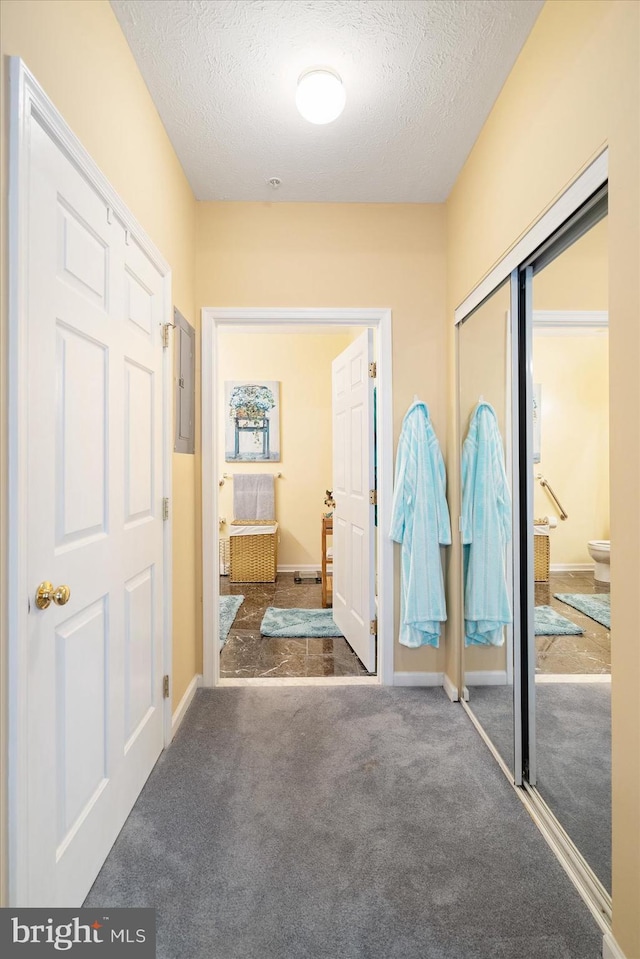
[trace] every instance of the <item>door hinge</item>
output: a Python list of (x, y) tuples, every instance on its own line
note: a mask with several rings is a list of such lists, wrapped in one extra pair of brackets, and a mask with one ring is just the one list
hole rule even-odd
[(377, 504), (377, 489), (372, 489), (374, 490), (370, 490), (369, 496), (370, 504), (376, 506)]
[(375, 379), (377, 376), (377, 363), (374, 361), (369, 364), (369, 377)]
[(170, 683), (169, 674), (163, 676), (163, 698), (169, 698), (170, 692)]
[(164, 497), (162, 501), (162, 516), (164, 522), (169, 519), (169, 497)]
[(377, 618), (370, 621), (370, 634), (376, 636), (377, 636), (378, 626), (377, 622)]
[(169, 331), (174, 325), (166, 323), (162, 325), (162, 345), (164, 349), (168, 348), (169, 344)]

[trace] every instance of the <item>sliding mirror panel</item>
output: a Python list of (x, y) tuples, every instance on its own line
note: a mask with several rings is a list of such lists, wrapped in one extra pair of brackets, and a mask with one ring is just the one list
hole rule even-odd
[(515, 756), (514, 687), (512, 521), (512, 396), (510, 311), (511, 307), (510, 279), (502, 285), (458, 325), (459, 427), (461, 447), (464, 632), (462, 652), (464, 695), (470, 709), (515, 779), (519, 781), (520, 770)]
[(607, 891), (611, 890), (611, 647), (610, 624), (608, 304), (608, 262), (606, 196), (599, 206), (591, 204), (588, 220), (577, 223), (570, 235), (530, 263), (532, 322), (533, 461), (529, 465), (533, 494), (533, 570), (535, 605), (535, 691), (536, 789)]

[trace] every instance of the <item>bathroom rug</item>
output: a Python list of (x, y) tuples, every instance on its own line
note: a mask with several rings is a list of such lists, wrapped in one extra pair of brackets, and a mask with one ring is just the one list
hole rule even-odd
[(245, 598), (243, 595), (226, 595), (219, 597), (219, 626), (220, 648), (224, 646), (238, 611)]
[(610, 629), (610, 593), (594, 594), (569, 594), (559, 593), (554, 595), (557, 599), (578, 610), (608, 629)]
[(550, 606), (547, 605), (535, 606), (534, 613), (535, 636), (564, 635), (576, 635), (583, 634), (584, 630), (579, 626), (563, 616)]
[(298, 608), (286, 609), (267, 607), (260, 629), (262, 635), (270, 637), (291, 638), (339, 637), (343, 635), (334, 622), (331, 609), (304, 609)]

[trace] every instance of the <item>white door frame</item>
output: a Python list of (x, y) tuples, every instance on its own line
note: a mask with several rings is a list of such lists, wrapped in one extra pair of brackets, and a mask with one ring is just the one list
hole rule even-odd
[[(7, 614), (8, 636), (8, 733), (9, 903), (24, 903), (28, 853), (27, 790), (28, 758), (26, 745), (27, 663), (28, 634), (27, 619), (31, 588), (27, 575), (27, 430), (28, 426), (27, 281), (28, 232), (27, 227), (29, 143), (30, 124), (35, 120), (107, 204), (113, 217), (118, 219), (163, 277), (163, 322), (172, 323), (171, 269), (20, 58), (10, 57), (9, 197), (8, 280), (9, 291), (8, 364), (8, 589)], [(163, 529), (164, 595), (163, 674), (172, 674), (172, 525), (169, 519)], [(166, 350), (163, 361), (163, 495), (171, 496), (172, 438), (172, 350)], [(171, 741), (171, 700), (163, 701), (163, 723), (165, 746)]]
[[(205, 307), (202, 311), (202, 472), (203, 612), (203, 684), (207, 686), (235, 684), (235, 680), (221, 680), (219, 666), (219, 623), (217, 614), (219, 596), (219, 575), (218, 488), (221, 466), (218, 462), (218, 426), (213, 407), (217, 400), (216, 363), (219, 330), (250, 325), (257, 331), (273, 325), (295, 328), (300, 326), (369, 327), (377, 330), (377, 443), (378, 525), (377, 579), (378, 587), (378, 632), (377, 681), (384, 685), (393, 685), (394, 610), (394, 549), (388, 534), (391, 524), (393, 485), (392, 331), (391, 309), (313, 308), (253, 308), (241, 309)], [(371, 682), (367, 676), (361, 681)]]

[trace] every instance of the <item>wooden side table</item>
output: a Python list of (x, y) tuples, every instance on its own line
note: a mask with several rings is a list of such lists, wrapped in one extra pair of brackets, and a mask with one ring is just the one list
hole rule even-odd
[(322, 559), (321, 573), (322, 591), (322, 607), (326, 608), (332, 605), (333, 579), (333, 557), (327, 544), (327, 538), (333, 536), (333, 517), (326, 517), (322, 516), (322, 549), (321, 553)]

